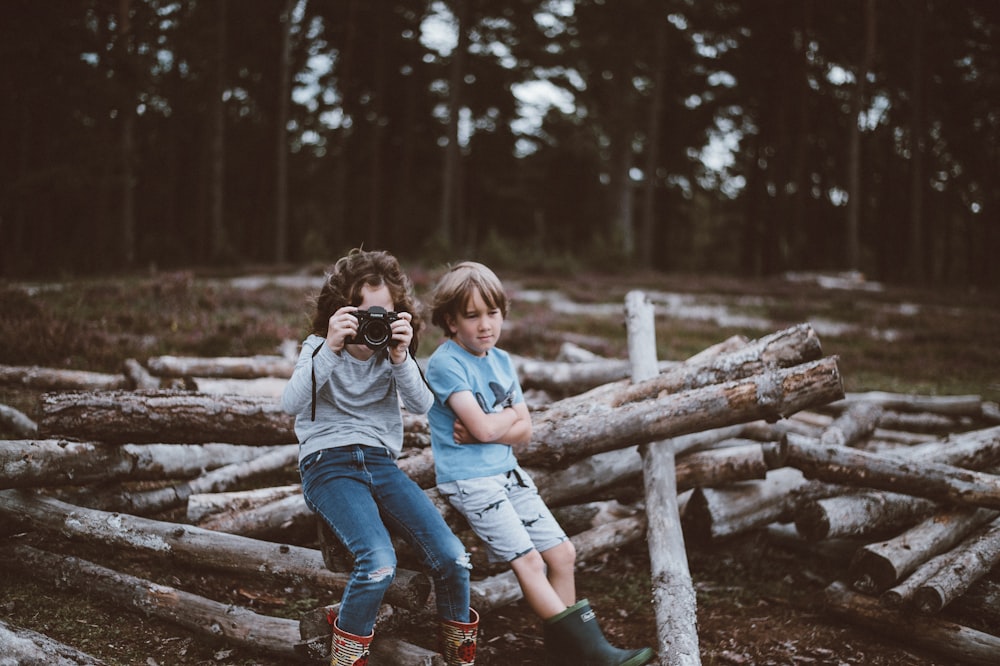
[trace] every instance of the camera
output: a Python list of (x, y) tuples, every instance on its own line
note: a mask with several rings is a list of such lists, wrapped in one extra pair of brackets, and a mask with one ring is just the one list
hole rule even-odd
[(387, 311), (383, 308), (378, 306), (373, 306), (367, 310), (358, 310), (352, 313), (359, 321), (357, 334), (344, 342), (348, 344), (364, 344), (375, 351), (380, 351), (389, 345), (391, 338), (391, 323), (399, 319), (398, 313)]

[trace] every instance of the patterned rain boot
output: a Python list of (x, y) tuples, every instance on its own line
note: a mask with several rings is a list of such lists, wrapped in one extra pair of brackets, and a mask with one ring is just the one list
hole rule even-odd
[(374, 636), (374, 632), (366, 637), (353, 635), (340, 629), (336, 623), (336, 616), (332, 615), (328, 618), (332, 627), (332, 637), (330, 666), (366, 666), (368, 661), (370, 644)]
[(470, 621), (466, 623), (444, 620), (439, 621), (439, 649), (448, 666), (474, 666), (476, 653), (479, 621), (479, 615), (475, 610), (470, 608)]
[(553, 618), (545, 619), (544, 630), (544, 640), (549, 666), (642, 666), (655, 658), (653, 650), (647, 647), (631, 650), (625, 650), (614, 647), (607, 641), (587, 600), (581, 600)]

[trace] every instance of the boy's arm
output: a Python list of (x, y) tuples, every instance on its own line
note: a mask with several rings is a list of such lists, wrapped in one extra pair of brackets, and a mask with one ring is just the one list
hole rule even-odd
[(532, 429), (530, 415), (525, 403), (517, 403), (498, 412), (485, 413), (470, 390), (453, 393), (446, 402), (458, 418), (455, 425), (455, 441), (460, 444), (469, 443), (499, 443), (511, 445), (523, 444), (530, 441)]

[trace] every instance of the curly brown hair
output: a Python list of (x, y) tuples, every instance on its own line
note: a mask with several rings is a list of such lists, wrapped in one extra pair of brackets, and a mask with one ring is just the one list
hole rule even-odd
[(418, 304), (414, 297), (412, 284), (395, 257), (386, 251), (371, 251), (355, 248), (326, 270), (324, 283), (315, 301), (315, 312), (312, 324), (312, 332), (322, 337), (327, 335), (330, 317), (340, 308), (351, 305), (358, 306), (362, 300), (362, 288), (366, 285), (373, 287), (388, 286), (396, 312), (409, 312), (413, 334), (410, 346), (410, 353), (415, 356), (418, 347), (419, 335), (423, 322)]

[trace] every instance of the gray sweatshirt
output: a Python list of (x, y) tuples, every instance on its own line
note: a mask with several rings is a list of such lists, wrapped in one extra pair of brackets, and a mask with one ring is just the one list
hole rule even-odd
[[(299, 443), (299, 460), (322, 449), (357, 444), (385, 447), (395, 459), (402, 452), (403, 428), (400, 404), (412, 414), (425, 414), (433, 404), (433, 395), (423, 379), (416, 361), (411, 357), (399, 365), (392, 364), (386, 351), (377, 352), (367, 361), (358, 360), (345, 351), (335, 353), (325, 343), (325, 338), (311, 334), (304, 342), (293, 373), (282, 395), (282, 409), (295, 417), (295, 430)], [(313, 373), (315, 373), (315, 420), (312, 419)]]

